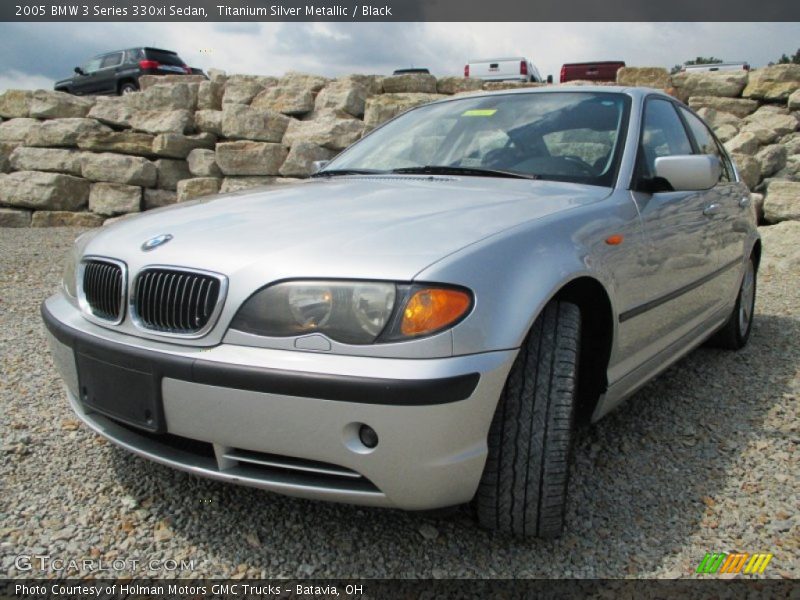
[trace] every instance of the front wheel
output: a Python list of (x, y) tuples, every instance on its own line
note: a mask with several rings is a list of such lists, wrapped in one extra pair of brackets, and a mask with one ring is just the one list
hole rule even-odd
[(484, 527), (522, 536), (557, 537), (563, 529), (573, 431), (573, 421), (577, 384), (581, 329), (581, 315), (577, 306), (567, 302), (552, 301), (548, 304), (531, 329), (514, 363), (499, 401), (488, 438), (489, 451), (485, 468), (475, 500), (478, 521)]
[(732, 350), (739, 350), (747, 344), (752, 328), (757, 282), (757, 273), (753, 256), (747, 262), (734, 309), (728, 320), (722, 328), (710, 338), (709, 345), (720, 348)]

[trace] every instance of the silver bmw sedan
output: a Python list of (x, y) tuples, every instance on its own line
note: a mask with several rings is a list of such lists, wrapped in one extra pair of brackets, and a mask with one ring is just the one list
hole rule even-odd
[(217, 196), (146, 213), (80, 236), (67, 260), (62, 289), (41, 306), (51, 350), (74, 411), (94, 431), (133, 453), (194, 474), (295, 496), (414, 510), (473, 503), (480, 525), (522, 536), (555, 536), (563, 529), (571, 445), (577, 419), (600, 419), (651, 378), (704, 341), (735, 350), (746, 344), (751, 328), (761, 246), (748, 191), (718, 139), (698, 116), (677, 100), (655, 90), (606, 87), (550, 87), (455, 97), (410, 110), (365, 136), (304, 182)]

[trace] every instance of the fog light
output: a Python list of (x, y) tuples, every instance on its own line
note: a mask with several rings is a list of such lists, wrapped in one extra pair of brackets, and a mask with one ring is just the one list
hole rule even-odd
[(374, 429), (373, 429), (367, 425), (362, 425), (359, 429), (359, 438), (362, 444), (368, 448), (373, 448), (377, 446), (378, 442), (378, 436)]

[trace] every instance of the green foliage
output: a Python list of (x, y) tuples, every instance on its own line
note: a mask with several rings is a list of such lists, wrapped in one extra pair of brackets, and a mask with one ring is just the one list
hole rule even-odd
[(785, 53), (778, 59), (777, 64), (800, 64), (800, 48), (790, 57), (785, 54)]

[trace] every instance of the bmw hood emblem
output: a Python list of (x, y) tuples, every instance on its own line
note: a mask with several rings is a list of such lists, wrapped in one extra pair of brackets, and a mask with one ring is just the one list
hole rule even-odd
[(170, 241), (174, 237), (170, 234), (163, 234), (152, 238), (144, 242), (141, 247), (142, 251), (149, 251), (154, 249)]

